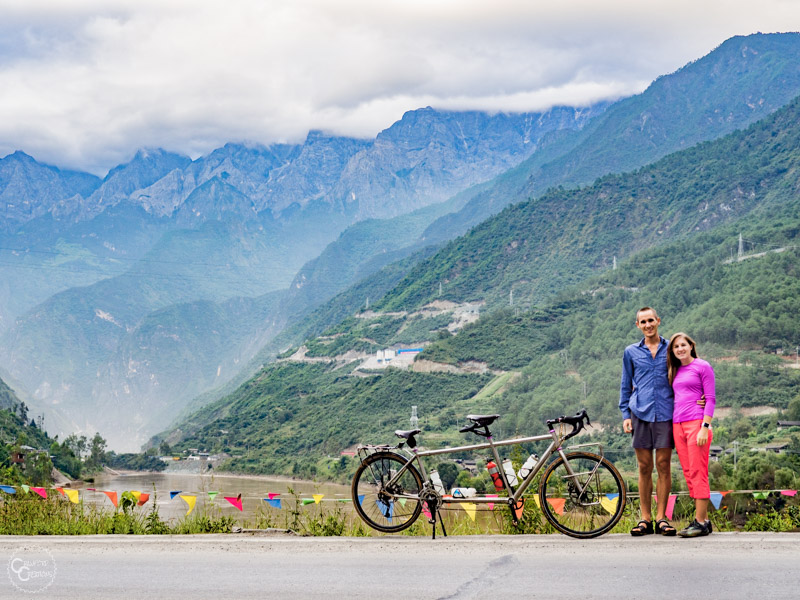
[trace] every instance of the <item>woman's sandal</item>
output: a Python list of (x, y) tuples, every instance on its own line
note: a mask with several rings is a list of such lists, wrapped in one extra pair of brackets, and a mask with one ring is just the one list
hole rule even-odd
[(656, 522), (655, 527), (655, 532), (660, 534), (664, 536), (674, 536), (677, 534), (677, 530), (665, 519), (661, 519)]
[(637, 525), (630, 530), (630, 534), (633, 536), (642, 536), (652, 534), (654, 533), (653, 522), (645, 520), (641, 520)]

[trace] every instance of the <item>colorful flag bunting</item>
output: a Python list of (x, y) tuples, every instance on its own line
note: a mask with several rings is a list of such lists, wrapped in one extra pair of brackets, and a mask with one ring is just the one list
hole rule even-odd
[(71, 502), (75, 504), (79, 504), (79, 491), (75, 489), (65, 489), (64, 492)]
[(610, 494), (600, 498), (600, 503), (604, 510), (613, 515), (616, 512), (618, 504), (618, 494)]
[(377, 504), (382, 515), (391, 523), (393, 514), (393, 502), (384, 502), (376, 498), (376, 504)]
[(243, 509), (241, 493), (236, 497), (224, 497), (225, 501), (226, 500), (240, 511), (244, 510)]
[(673, 517), (673, 513), (677, 497), (678, 496), (674, 494), (670, 494), (668, 498), (667, 506), (665, 515), (667, 519), (671, 520)]
[(21, 487), (23, 490), (23, 492), (27, 494), (29, 492), (30, 488), (31, 487), (25, 484), (22, 484)]
[(789, 496), (793, 497), (794, 496), (798, 493), (797, 492), (796, 490), (782, 490), (781, 493), (782, 495)]
[(358, 501), (359, 505), (362, 505), (365, 497), (365, 495), (358, 495)]
[(170, 491), (169, 493), (171, 501), (173, 499), (177, 496), (181, 494), (181, 491)]
[(462, 508), (463, 508), (472, 521), (476, 521), (476, 504), (472, 503), (461, 503)]
[(753, 492), (753, 497), (756, 499), (767, 499), (768, 495), (768, 492)]
[(313, 494), (312, 496), (313, 498), (315, 503), (317, 504), (321, 501), (324, 496), (324, 494)]
[(195, 506), (197, 498), (196, 496), (184, 495), (180, 495), (180, 498), (184, 500), (187, 504), (189, 506), (189, 510), (187, 511), (186, 516), (188, 516), (193, 510)]
[(547, 498), (547, 502), (551, 505), (557, 514), (563, 515), (566, 498)]
[(277, 498), (272, 499), (270, 498), (263, 498), (265, 499), (263, 500), (272, 506), (278, 509), (281, 509), (281, 499)]
[(118, 499), (117, 492), (115, 491), (103, 491), (104, 494), (111, 500), (112, 504), (116, 507), (118, 507)]
[(140, 495), (137, 502), (137, 505), (140, 506), (144, 505), (149, 499), (149, 493), (140, 493)]
[(63, 496), (65, 496), (65, 493), (63, 488), (61, 487), (57, 487), (56, 490), (57, 491)]
[(215, 498), (219, 493), (218, 491), (209, 491), (208, 494), (210, 498), (211, 502), (213, 502)]
[(723, 498), (723, 494), (719, 492), (710, 492), (710, 501), (714, 507), (714, 508), (718, 510), (720, 508), (721, 502)]
[(1, 490), (6, 493), (10, 494), (14, 494), (16, 493), (16, 489), (12, 486), (6, 485), (0, 485), (0, 490)]
[[(496, 498), (499, 496), (496, 494), (486, 494), (485, 496), (488, 498)], [(494, 506), (494, 503), (488, 503), (488, 508), (489, 510), (493, 510)]]
[(43, 498), (47, 499), (47, 493), (45, 488), (31, 487), (29, 488)]
[(142, 494), (143, 493), (137, 490), (131, 490), (130, 493), (134, 496), (137, 501), (138, 502)]
[(272, 500), (276, 498), (281, 495), (278, 493), (268, 493), (268, 496), (269, 500)]

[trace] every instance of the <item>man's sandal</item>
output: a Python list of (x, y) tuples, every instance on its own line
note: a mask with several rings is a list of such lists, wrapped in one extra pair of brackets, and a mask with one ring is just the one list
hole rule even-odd
[(677, 530), (665, 519), (661, 519), (656, 522), (655, 527), (655, 531), (660, 534), (664, 536), (676, 536)]
[(642, 536), (652, 534), (654, 533), (653, 522), (645, 520), (641, 520), (637, 525), (630, 530), (630, 534), (633, 536)]

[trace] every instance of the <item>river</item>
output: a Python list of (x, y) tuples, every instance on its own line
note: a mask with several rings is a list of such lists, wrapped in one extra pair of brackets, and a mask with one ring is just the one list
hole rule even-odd
[[(285, 526), (287, 508), (294, 506), (295, 500), (288, 490), (293, 489), (306, 504), (304, 510), (326, 510), (336, 504), (350, 510), (349, 504), (350, 494), (349, 486), (330, 483), (319, 483), (267, 477), (229, 475), (210, 472), (206, 474), (174, 472), (152, 473), (135, 473), (105, 474), (96, 476), (93, 483), (85, 483), (80, 487), (83, 503), (111, 507), (111, 501), (103, 491), (116, 492), (119, 499), (123, 491), (137, 491), (150, 494), (148, 501), (136, 511), (150, 512), (155, 502), (162, 519), (174, 521), (186, 515), (189, 506), (180, 496), (197, 496), (194, 513), (205, 513), (211, 516), (234, 516), (240, 526), (255, 526), (258, 517), (271, 516), (275, 527)], [(236, 498), (240, 493), (242, 502), (242, 511), (226, 500), (225, 496)], [(274, 500), (281, 500), (281, 509), (269, 505), (264, 499), (269, 498), (271, 493)], [(318, 504), (312, 501), (315, 495), (322, 495)]]

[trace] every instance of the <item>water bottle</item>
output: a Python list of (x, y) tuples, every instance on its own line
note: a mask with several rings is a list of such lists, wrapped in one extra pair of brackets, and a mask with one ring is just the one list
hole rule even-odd
[(514, 470), (513, 465), (510, 459), (505, 459), (502, 464), (505, 475), (509, 485), (512, 487), (516, 487), (518, 484), (517, 476)]
[(500, 475), (496, 464), (492, 460), (485, 465), (489, 473), (495, 488), (498, 492), (505, 490), (504, 484)]
[(476, 495), (477, 492), (476, 488), (468, 487), (469, 488), (460, 487), (456, 487), (451, 489), (451, 494), (453, 498), (468, 498)]
[(440, 495), (444, 495), (445, 491), (444, 487), (437, 470), (433, 470), (430, 474), (430, 478), (436, 492)]
[(539, 461), (539, 457), (536, 453), (532, 453), (526, 460), (520, 469), (518, 475), (520, 480), (524, 480), (530, 473)]

